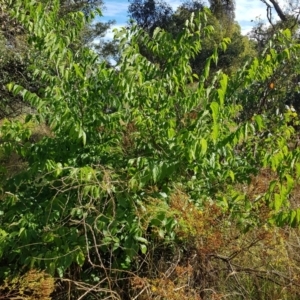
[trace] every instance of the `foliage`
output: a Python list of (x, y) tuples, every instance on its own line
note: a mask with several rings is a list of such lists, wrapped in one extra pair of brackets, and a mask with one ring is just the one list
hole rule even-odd
[[(257, 89), (258, 93), (253, 97), (255, 99), (253, 105), (249, 103), (245, 105), (252, 113), (261, 110), (261, 105), (264, 105), (266, 110), (273, 113), (277, 110), (282, 111), (283, 107), (287, 105), (298, 112), (300, 111), (299, 102), (299, 84), (300, 80), (299, 73), (299, 66), (297, 62), (299, 54), (299, 47), (297, 42), (291, 50), (286, 49), (284, 54), (279, 54), (284, 47), (288, 47), (295, 41), (299, 40), (298, 34), (299, 24), (298, 20), (299, 14), (299, 10), (294, 0), (286, 4), (285, 10), (282, 9), (277, 1), (263, 1), (267, 7), (267, 15), (269, 22), (267, 25), (261, 22), (257, 23), (249, 34), (250, 38), (256, 42), (254, 44), (259, 55), (263, 56), (267, 53), (272, 56), (280, 55), (280, 59), (284, 61), (278, 68), (275, 68), (273, 73), (268, 76), (265, 81), (261, 81), (261, 85), (257, 84)], [(277, 14), (281, 19), (278, 21), (274, 22), (272, 15), (272, 6), (274, 7)], [(280, 34), (281, 31), (287, 33), (283, 35)], [(273, 100), (266, 103), (268, 98)], [(285, 59), (285, 53), (289, 59)]]
[(137, 23), (139, 27), (143, 28), (146, 31), (152, 34), (155, 28), (158, 27), (162, 28), (166, 28), (166, 27), (170, 21), (171, 17), (173, 13), (171, 6), (166, 3), (166, 2), (161, 0), (157, 1), (153, 0), (129, 0), (130, 4), (128, 8), (129, 17)]
[[(29, 60), (28, 53), (29, 49), (33, 50), (27, 43), (29, 31), (21, 24), (22, 22), (12, 18), (9, 13), (11, 6), (8, 1), (4, 0), (0, 7), (0, 25), (2, 29), (0, 35), (0, 93), (1, 97), (0, 108), (0, 119), (17, 116), (30, 110), (19, 95), (15, 96), (8, 92), (5, 86), (10, 82), (17, 82), (31, 92), (39, 94), (39, 88), (43, 88), (42, 83), (33, 78), (32, 71)], [(81, 33), (73, 47), (75, 48), (82, 47), (89, 45), (97, 38), (98, 41), (95, 46), (101, 59), (108, 61), (112, 54), (115, 59), (118, 55), (116, 42), (103, 42), (102, 38), (114, 22), (110, 21), (105, 23), (100, 22), (96, 22), (92, 24), (88, 23), (82, 28)], [(103, 6), (102, 1), (96, 0), (77, 0), (73, 2), (67, 1), (61, 1), (59, 5), (59, 9), (58, 13), (65, 22), (70, 22), (68, 15), (82, 10), (87, 18), (98, 6)], [(52, 9), (45, 4), (45, 10)], [(38, 2), (46, 4), (48, 2), (39, 0)], [(36, 51), (34, 55), (40, 55)], [(30, 57), (34, 57), (33, 52)]]
[(61, 16), (71, 13), (69, 12), (81, 11), (86, 15), (84, 16), (89, 16), (93, 11), (99, 7), (103, 6), (103, 1), (101, 0), (76, 0), (70, 1), (66, 0), (62, 0), (60, 3), (61, 8), (60, 9), (60, 14)]
[[(212, 26), (210, 34), (206, 32), (202, 32), (201, 39), (201, 52), (199, 52), (192, 58), (190, 62), (193, 72), (199, 75), (204, 71), (206, 61), (225, 38), (231, 41), (226, 52), (219, 51), (218, 61), (211, 65), (212, 71), (222, 70), (227, 73), (235, 71), (244, 63), (247, 58), (255, 56), (255, 51), (253, 46), (247, 37), (242, 36), (239, 25), (235, 23), (232, 14), (234, 14), (234, 6), (230, 0), (227, 6), (216, 1), (211, 1), (211, 7), (216, 7), (212, 14), (207, 14), (207, 24)], [(197, 14), (205, 9), (205, 4), (201, 1), (190, 1), (188, 0), (178, 7), (176, 11), (172, 13), (171, 8), (166, 9), (166, 3), (157, 1), (153, 1), (153, 10), (147, 9), (147, 6), (139, 1), (133, 2), (129, 7), (129, 15), (136, 23), (140, 27), (152, 35), (155, 27), (159, 27), (167, 31), (172, 34), (174, 38), (180, 36), (182, 29), (185, 25), (186, 20), (190, 18), (192, 14)], [(157, 63), (162, 63), (156, 58), (151, 56), (146, 50), (142, 42), (139, 42), (139, 46), (143, 55), (148, 59)], [(151, 26), (147, 23), (151, 22)]]
[(224, 1), (220, 0), (209, 0), (210, 6), (210, 8), (214, 14), (215, 15), (219, 18), (222, 18), (223, 20), (227, 19), (233, 21), (235, 17), (235, 1), (233, 0), (228, 0)]
[[(299, 91), (299, 66), (298, 61), (299, 53), (299, 44), (295, 43), (295, 39), (289, 30), (287, 29), (277, 33), (271, 41), (269, 41), (262, 54), (253, 60), (252, 66), (249, 69), (248, 74), (257, 78), (251, 82), (252, 86), (248, 86), (247, 79), (244, 86), (240, 86), (240, 93), (236, 93), (239, 103), (243, 104), (245, 116), (248, 118), (257, 113), (279, 114), (285, 110), (285, 105), (295, 105), (295, 108), (299, 108), (297, 102)], [(275, 120), (278, 122), (279, 115)], [(241, 76), (237, 73), (237, 77)]]
[[(244, 118), (247, 88), (253, 96), (261, 84), (286, 64), (299, 47), (288, 31), (281, 32), (275, 37), (281, 46), (254, 59), (230, 77), (221, 71), (210, 74), (210, 64), (219, 60), (217, 48), (206, 61), (203, 71), (198, 75), (194, 75), (189, 62), (201, 52), (203, 31), (208, 37), (212, 32), (212, 26), (207, 23), (209, 11), (190, 15), (181, 33), (175, 36), (157, 27), (151, 35), (134, 24), (129, 31), (125, 28), (116, 33), (120, 43), (122, 56), (117, 69), (107, 67), (90, 48), (75, 47), (80, 40), (82, 30), (90, 19), (81, 12), (70, 13), (61, 19), (59, 2), (55, 0), (46, 2), (17, 0), (12, 2), (12, 15), (29, 32), (30, 62), (34, 77), (43, 86), (36, 94), (17, 83), (10, 83), (7, 87), (12, 94), (21, 96), (37, 113), (26, 115), (25, 122), (10, 120), (1, 125), (1, 150), (8, 155), (17, 154), (27, 167), (1, 178), (0, 237), (0, 276), (2, 280), (30, 269), (40, 269), (60, 279), (61, 285), (66, 285), (74, 299), (128, 299), (148, 291), (148, 297), (170, 297), (184, 285), (189, 284), (188, 291), (176, 293), (194, 299), (209, 297), (208, 290), (215, 286), (215, 294), (238, 293), (245, 298), (256, 297), (242, 289), (248, 284), (250, 291), (255, 280), (270, 284), (269, 265), (249, 270), (248, 261), (236, 261), (241, 253), (249, 255), (253, 247), (268, 236), (266, 232), (277, 227), (298, 227), (300, 222), (300, 208), (291, 200), (298, 185), (300, 173), (299, 150), (292, 145), (295, 133), (292, 122), (298, 117), (290, 111), (267, 114), (268, 106), (262, 105), (260, 112)], [(264, 170), (270, 170), (272, 175), (265, 188), (254, 193), (246, 192), (246, 188)], [(40, 139), (31, 139), (32, 131), (27, 122), (48, 123), (52, 133)], [(281, 275), (282, 263), (274, 267), (283, 287), (290, 286), (292, 291), (299, 281), (290, 279), (296, 272)], [(160, 63), (155, 63), (140, 54), (139, 43)], [(230, 282), (227, 289), (219, 285), (213, 274), (218, 274)], [(226, 51), (229, 39), (221, 39), (217, 46)], [(140, 286), (133, 280), (147, 276)], [(250, 284), (243, 274), (252, 272)], [(198, 82), (194, 89), (189, 88), (196, 78)], [(171, 285), (167, 290), (161, 290), (164, 284)], [(244, 280), (238, 281), (236, 273)]]
[(35, 90), (35, 87), (30, 84), (30, 75), (27, 71), (26, 49), (26, 44), (23, 37), (24, 31), (20, 23), (10, 17), (8, 13), (8, 7), (4, 2), (0, 8), (0, 24), (2, 29), (0, 33), (0, 76), (0, 93), (1, 97), (0, 108), (0, 119), (20, 113), (23, 107), (23, 105), (21, 97), (13, 97), (4, 86), (8, 83), (14, 81), (18, 82), (30, 90)]

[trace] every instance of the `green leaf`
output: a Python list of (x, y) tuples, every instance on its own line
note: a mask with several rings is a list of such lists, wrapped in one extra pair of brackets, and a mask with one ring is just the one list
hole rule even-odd
[(295, 222), (298, 227), (300, 224), (300, 208), (297, 208), (296, 211), (296, 217)]
[(210, 70), (211, 58), (210, 56), (206, 61), (204, 71), (204, 78), (207, 79), (209, 75)]
[(290, 215), (289, 222), (292, 227), (296, 227), (297, 226), (297, 222), (296, 215), (297, 217), (297, 212), (296, 210), (292, 210), (291, 212), (290, 210)]
[(212, 115), (214, 122), (217, 122), (219, 113), (219, 104), (216, 102), (212, 102), (210, 105), (212, 111)]
[(218, 93), (220, 104), (221, 105), (225, 104), (224, 103), (225, 94), (223, 90), (219, 89), (218, 88)]
[(47, 266), (47, 271), (50, 275), (55, 276), (56, 263), (52, 261), (48, 263)]
[(214, 52), (212, 56), (212, 58), (216, 65), (218, 64), (218, 49), (219, 48), (215, 47)]
[(216, 142), (219, 136), (219, 124), (215, 123), (214, 122), (212, 129), (212, 134), (211, 136), (213, 141)]
[(147, 238), (146, 240), (145, 238), (138, 236), (133, 237), (136, 238), (134, 239), (142, 243), (147, 244), (148, 244)]
[(202, 155), (206, 154), (208, 145), (207, 146), (207, 142), (206, 139), (202, 138), (201, 138), (200, 142), (201, 148), (201, 153)]
[(287, 28), (288, 29), (286, 29), (282, 32), (287, 38), (291, 38), (292, 34), (291, 35), (291, 30)]
[(76, 255), (75, 259), (77, 264), (81, 267), (82, 267), (85, 261), (85, 257), (84, 253), (80, 250), (80, 251), (76, 253)]
[(153, 33), (153, 38), (156, 38), (159, 33), (160, 33), (161, 29), (158, 27), (156, 27)]
[(220, 102), (220, 105), (223, 106), (224, 102), (224, 100), (227, 88), (228, 80), (228, 76), (226, 74), (222, 74), (222, 79), (220, 81), (221, 89), (218, 89), (218, 93)]
[(147, 246), (143, 244), (141, 244), (140, 247), (142, 254), (146, 254), (147, 252)]
[(258, 127), (258, 130), (260, 130), (264, 128), (263, 120), (261, 116), (260, 115), (256, 115), (255, 114), (254, 119)]
[(175, 136), (176, 133), (174, 129), (173, 128), (169, 128), (167, 132), (168, 132), (168, 138), (171, 139)]
[(27, 114), (25, 119), (25, 123), (26, 123), (30, 122), (33, 117), (33, 115), (29, 114)]
[(84, 79), (84, 77), (81, 69), (78, 64), (74, 63), (76, 64), (73, 64), (74, 70), (75, 68), (75, 72), (80, 78)]
[(296, 163), (296, 174), (298, 180), (300, 177), (300, 163)]
[(13, 88), (14, 84), (12, 83), (7, 84), (6, 86), (9, 92), (10, 91), (11, 92)]
[(287, 189), (289, 193), (293, 188), (294, 186), (294, 179), (290, 176), (292, 175), (286, 174), (285, 175), (287, 182)]
[(44, 242), (47, 243), (54, 241), (55, 236), (52, 232), (48, 232), (44, 234), (43, 239)]
[(21, 91), (24, 89), (19, 85), (15, 84), (12, 86), (12, 91), (15, 96)]
[(275, 212), (278, 212), (281, 207), (283, 200), (280, 194), (276, 193), (275, 192), (274, 199), (274, 204)]
[(152, 177), (154, 182), (157, 182), (160, 174), (161, 172), (161, 171), (160, 167), (156, 164), (155, 163), (152, 167)]
[(284, 52), (288, 60), (289, 58), (290, 60), (290, 54), (289, 49), (284, 49), (283, 54)]
[(235, 175), (233, 171), (231, 169), (230, 171), (229, 169), (228, 174), (232, 181), (233, 183), (235, 180)]
[(61, 278), (63, 278), (64, 274), (64, 270), (65, 272), (64, 267), (60, 266), (62, 267), (57, 267), (56, 269), (58, 273), (58, 276)]
[(26, 232), (26, 230), (23, 226), (21, 229), (20, 227), (19, 234), (17, 235), (21, 236), (22, 234), (22, 233)]
[(86, 135), (85, 131), (82, 131), (82, 140), (84, 147), (86, 144)]

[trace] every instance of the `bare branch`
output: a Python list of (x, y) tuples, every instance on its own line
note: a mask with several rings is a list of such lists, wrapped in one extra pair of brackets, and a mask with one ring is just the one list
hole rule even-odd
[[(280, 6), (279, 7), (278, 1), (274, 0), (269, 0), (273, 6), (277, 14), (282, 21), (287, 21), (287, 18)], [(271, 10), (272, 6), (269, 4), (267, 0), (261, 0), (267, 7), (267, 17), (270, 23), (271, 24), (272, 24), (271, 17)]]

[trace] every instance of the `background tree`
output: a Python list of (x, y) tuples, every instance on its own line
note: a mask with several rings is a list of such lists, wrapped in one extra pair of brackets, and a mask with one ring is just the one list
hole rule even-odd
[(103, 6), (103, 0), (62, 0), (60, 6), (61, 4), (60, 15), (62, 16), (71, 12), (80, 11), (84, 12), (85, 16), (89, 16), (91, 12), (92, 12), (96, 9)]
[(135, 21), (139, 27), (145, 30), (152, 35), (154, 28), (159, 27), (166, 30), (170, 22), (173, 12), (171, 6), (162, 0), (129, 0), (128, 14), (129, 18)]
[[(247, 101), (247, 105), (244, 101), (243, 105), (246, 109), (246, 115), (260, 112), (262, 109), (267, 112), (268, 113), (275, 113), (276, 110), (282, 111), (285, 109), (285, 105), (292, 105), (300, 113), (300, 104), (299, 84), (300, 80), (299, 73), (299, 67), (295, 64), (293, 60), (287, 60), (286, 58), (282, 58), (285, 62), (285, 63), (281, 70), (276, 74), (272, 74), (261, 86), (257, 86), (258, 93), (248, 97), (252, 97), (252, 102)], [(289, 37), (299, 41), (299, 6), (297, 5), (298, 1), (289, 1), (284, 7), (280, 5), (278, 1), (266, 1), (262, 1), (266, 6), (266, 15), (269, 23), (260, 22), (254, 26), (249, 35), (253, 41), (257, 52), (261, 55), (263, 55), (267, 52), (272, 53), (270, 48), (278, 50), (278, 51), (283, 48), (283, 42), (282, 38), (276, 39), (273, 37), (286, 30), (289, 30), (291, 37)], [(297, 54), (293, 52), (294, 56), (294, 60), (297, 60)], [(274, 11), (279, 19), (275, 20)], [(270, 83), (272, 83), (273, 89), (270, 88)]]
[(209, 0), (210, 6), (210, 8), (214, 15), (219, 19), (227, 19), (232, 22), (234, 22), (235, 16), (235, 1), (233, 0)]
[[(19, 22), (10, 16), (9, 11), (11, 4), (7, 1), (2, 1), (0, 7), (0, 52), (1, 56), (0, 63), (0, 119), (6, 117), (10, 117), (18, 115), (27, 109), (21, 97), (11, 95), (5, 87), (8, 82), (21, 82), (29, 91), (37, 93), (41, 86), (37, 81), (32, 79), (32, 73), (28, 59), (28, 33)], [(101, 59), (109, 61), (112, 55), (115, 59), (118, 54), (116, 42), (105, 41), (101, 40), (114, 22), (110, 21), (105, 23), (101, 22), (89, 23), (83, 29), (81, 33), (81, 39), (76, 41), (77, 45), (72, 45), (78, 48), (86, 46), (92, 47), (92, 42), (97, 41), (94, 47)], [(103, 6), (103, 1), (97, 0), (79, 0), (73, 1), (65, 0), (60, 2), (60, 8), (59, 13), (61, 18), (67, 19), (69, 14), (73, 12), (80, 11), (84, 12), (87, 18), (93, 10)], [(40, 0), (41, 3), (51, 3), (47, 0)]]
[[(224, 38), (230, 38), (231, 42), (229, 43), (226, 51), (219, 51), (218, 65), (210, 65), (213, 70), (222, 69), (227, 72), (231, 72), (235, 70), (247, 59), (255, 54), (255, 51), (251, 41), (246, 37), (241, 34), (241, 28), (231, 17), (233, 17), (234, 19), (234, 5), (228, 7), (219, 3), (211, 3), (211, 5), (215, 5), (219, 4), (219, 7), (212, 15), (208, 16), (208, 23), (215, 29), (207, 38), (203, 33), (202, 40), (202, 47), (200, 52), (194, 58), (191, 63), (193, 69), (196, 74), (200, 74), (204, 69), (207, 58), (211, 56), (215, 48), (221, 43)], [(181, 28), (188, 17), (190, 17), (191, 13), (196, 13), (203, 10), (205, 6), (201, 1), (185, 1), (174, 14), (174, 28)], [(222, 14), (220, 15), (222, 8), (223, 10)], [(231, 16), (229, 19), (228, 13)], [(230, 9), (232, 9), (230, 14)]]
[(30, 77), (27, 71), (27, 63), (26, 56), (27, 50), (26, 43), (25, 32), (21, 24), (10, 16), (9, 11), (9, 5), (3, 1), (0, 6), (0, 29), (1, 27), (0, 36), (0, 77), (0, 119), (6, 116), (9, 116), (20, 113), (23, 103), (21, 97), (15, 96), (17, 97), (12, 96), (7, 90), (5, 86), (8, 83), (12, 81), (19, 81), (30, 90), (34, 90), (34, 85), (30, 86)]
[(275, 34), (280, 30), (289, 29), (295, 38), (299, 38), (299, 23), (300, 11), (299, 0), (295, 0), (287, 1), (283, 4), (276, 0), (260, 0), (265, 4), (266, 8), (266, 16), (269, 22), (267, 23), (260, 21), (251, 29), (250, 37), (256, 41), (258, 51), (261, 52), (272, 37)]
[[(194, 73), (199, 75), (204, 69), (206, 63), (206, 59), (210, 57), (218, 45), (222, 42), (224, 38), (230, 38), (231, 41), (226, 52), (220, 52), (217, 66), (211, 65), (214, 70), (222, 69), (228, 72), (235, 70), (249, 57), (254, 56), (254, 47), (247, 37), (242, 36), (240, 26), (234, 22), (234, 1), (211, 1), (211, 7), (213, 14), (208, 17), (208, 23), (214, 28), (214, 32), (207, 37), (203, 31), (201, 38), (202, 40), (202, 47), (198, 54), (192, 59), (191, 64)], [(131, 1), (129, 8), (129, 15), (136, 23), (139, 27), (145, 30), (151, 35), (155, 27), (160, 27), (170, 33), (175, 38), (179, 35), (187, 19), (189, 19), (192, 13), (196, 15), (204, 9), (205, 3), (201, 1), (188, 0), (179, 6), (174, 13), (171, 9), (165, 2), (159, 1), (139, 1)], [(148, 58), (150, 58), (149, 54), (142, 50), (142, 53)], [(145, 49), (143, 45), (140, 45), (141, 49)], [(152, 57), (152, 61), (155, 61), (156, 57)]]
[(184, 27), (185, 21), (189, 19), (192, 13), (196, 14), (196, 15), (200, 13), (205, 7), (205, 3), (201, 0), (186, 0), (179, 6), (173, 14), (169, 26), (165, 26), (173, 35), (175, 37), (181, 32), (183, 27)]

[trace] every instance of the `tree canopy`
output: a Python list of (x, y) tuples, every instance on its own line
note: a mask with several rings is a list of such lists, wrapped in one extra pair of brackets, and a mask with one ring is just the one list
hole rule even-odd
[(233, 0), (209, 0), (210, 6), (210, 8), (214, 15), (215, 15), (219, 18), (224, 18), (234, 21), (235, 17), (235, 1)]
[[(251, 41), (246, 37), (242, 36), (239, 25), (234, 22), (234, 2), (230, 1), (210, 1), (210, 6), (212, 13), (208, 18), (208, 22), (212, 27), (214, 32), (208, 36), (204, 31), (201, 37), (203, 41), (202, 46), (202, 51), (198, 53), (191, 61), (193, 71), (199, 75), (204, 69), (206, 61), (212, 54), (225, 37), (233, 41), (229, 43), (227, 53), (219, 53), (218, 64), (211, 67), (215, 69), (223, 69), (229, 72), (236, 70), (248, 57), (253, 55), (255, 51)], [(159, 27), (169, 32), (175, 37), (179, 35), (186, 21), (192, 14), (196, 15), (205, 9), (205, 3), (202, 1), (187, 0), (179, 6), (174, 13), (166, 2), (150, 0), (152, 1), (132, 1), (128, 9), (130, 18), (134, 20), (139, 27), (152, 34), (155, 27)], [(149, 58), (149, 54), (142, 52)], [(143, 45), (139, 46), (143, 49)]]
[(156, 27), (165, 28), (167, 27), (173, 13), (171, 6), (162, 0), (130, 0), (130, 4), (128, 10), (129, 18), (133, 19), (140, 27), (147, 31), (152, 33)]

